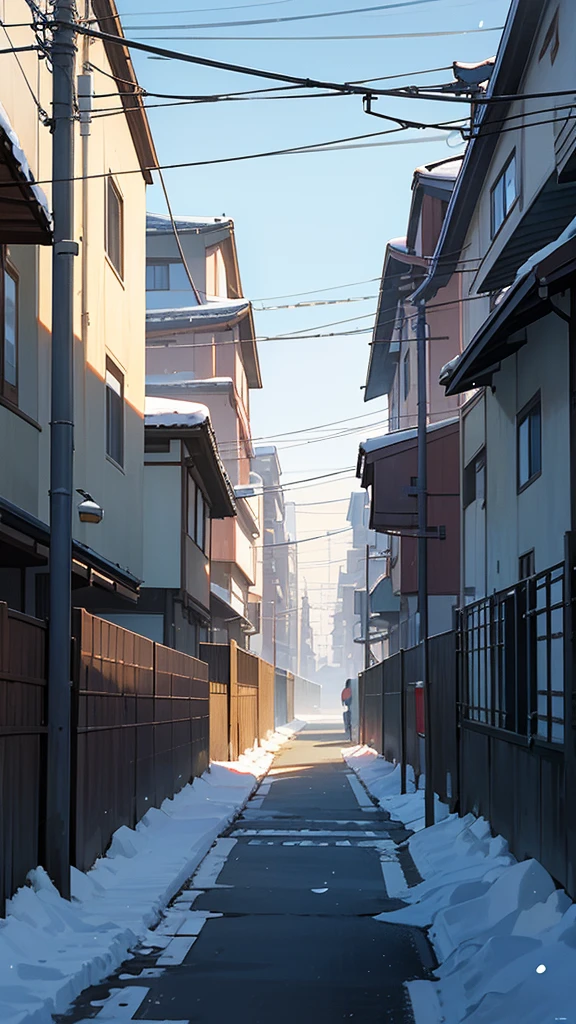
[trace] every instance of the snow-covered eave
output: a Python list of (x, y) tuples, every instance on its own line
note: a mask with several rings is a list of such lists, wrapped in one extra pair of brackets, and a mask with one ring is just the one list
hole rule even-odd
[[(377, 450), (407, 441), (415, 440), (418, 434), (417, 427), (404, 430), (396, 431), (392, 431), (380, 436), (367, 439), (359, 444), (359, 450), (362, 455), (369, 454)], [(451, 417), (438, 422), (428, 424), (426, 428), (427, 434), (433, 433), (437, 431), (453, 425), (459, 423), (459, 417)]]
[[(440, 384), (446, 388), (448, 396), (457, 393), (453, 388), (458, 388), (460, 380), (470, 367), (477, 354), (496, 331), (501, 332), (511, 318), (518, 315), (528, 301), (534, 302), (534, 295), (537, 287), (542, 285), (547, 289), (547, 275), (561, 276), (565, 267), (568, 274), (576, 258), (576, 216), (556, 239), (530, 256), (518, 270), (515, 279), (465, 350), (442, 367), (439, 377)], [(548, 297), (542, 297), (540, 304), (543, 308)], [(514, 351), (511, 347), (509, 355)]]
[(161, 332), (167, 329), (181, 331), (200, 331), (218, 327), (222, 328), (234, 326), (250, 314), (251, 305), (249, 301), (244, 299), (237, 300), (231, 299), (221, 303), (206, 303), (201, 305), (150, 310), (146, 315), (146, 328), (148, 333)]
[[(17, 227), (11, 219), (11, 228), (6, 230), (0, 218), (0, 226), (1, 238), (3, 242), (26, 242), (41, 244), (52, 244), (52, 217), (46, 196), (41, 188), (37, 185), (18, 137), (2, 104), (0, 102), (0, 140), (4, 141), (4, 146), (0, 146), (1, 163), (9, 172), (10, 178), (6, 181), (1, 174), (0, 189), (4, 183), (11, 186), (15, 183), (28, 199), (28, 209), (33, 220), (27, 222), (23, 220), (21, 229)], [(11, 203), (10, 212), (11, 218), (17, 216)], [(14, 197), (14, 189), (10, 186), (10, 197)], [(16, 234), (14, 238), (9, 237), (12, 230)], [(34, 220), (37, 226), (35, 231), (30, 231), (34, 226)], [(25, 238), (22, 231), (31, 236)]]

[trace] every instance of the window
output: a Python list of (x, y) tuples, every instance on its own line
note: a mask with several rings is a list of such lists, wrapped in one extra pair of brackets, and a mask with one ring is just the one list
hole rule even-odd
[(105, 244), (107, 255), (118, 274), (122, 279), (124, 274), (123, 253), (124, 246), (123, 199), (111, 176), (106, 179), (106, 221)]
[(202, 492), (190, 474), (188, 474), (187, 519), (187, 531), (188, 535), (198, 546), (201, 550), (206, 551), (209, 534), (207, 523), (207, 505)]
[(0, 354), (0, 376), (1, 392), (4, 398), (12, 402), (17, 402), (18, 368), (18, 278), (14, 271), (6, 262), (5, 253), (2, 253), (1, 261), (3, 318), (2, 323), (2, 346)]
[(106, 453), (116, 464), (122, 467), (124, 460), (124, 375), (108, 356), (106, 362)]
[(518, 491), (524, 490), (541, 472), (541, 405), (539, 392), (519, 414), (517, 420), (517, 479)]
[(463, 507), (466, 508), (473, 502), (477, 500), (484, 504), (485, 498), (485, 484), (486, 462), (485, 453), (483, 449), (477, 456), (468, 463), (464, 470), (463, 479), (463, 492), (462, 497), (463, 503)]
[(519, 557), (519, 580), (527, 579), (531, 577), (535, 574), (535, 554), (534, 549), (532, 549)]
[(405, 354), (403, 362), (403, 389), (404, 401), (408, 398), (411, 384), (410, 377), (410, 350), (408, 349)]
[(518, 195), (516, 183), (516, 158), (514, 152), (497, 179), (491, 191), (491, 235), (494, 237), (509, 214)]
[(154, 263), (148, 262), (146, 266), (146, 291), (164, 291), (169, 290), (170, 282), (169, 263)]

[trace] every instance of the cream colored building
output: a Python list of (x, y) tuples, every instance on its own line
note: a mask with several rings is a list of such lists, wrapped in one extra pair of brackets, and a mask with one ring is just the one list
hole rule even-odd
[(262, 591), (262, 481), (251, 472), (253, 452), (250, 421), (250, 391), (262, 387), (251, 304), (243, 297), (232, 221), (225, 217), (176, 217), (176, 227), (194, 288), (186, 272), (169, 218), (149, 214), (147, 249), (147, 327), (146, 392), (151, 396), (199, 402), (208, 407), (222, 460), (235, 491), (237, 516), (213, 523), (211, 558), (212, 636), (220, 642), (232, 637), (243, 647), (260, 627)]
[[(83, 525), (74, 516), (74, 602), (97, 608), (123, 604), (122, 595), (134, 594), (142, 574), (142, 489), (143, 483), (145, 339), (145, 193), (157, 158), (142, 103), (127, 84), (115, 95), (114, 78), (137, 85), (127, 48), (78, 36), (77, 74), (93, 74), (83, 80), (89, 92), (108, 96), (94, 99), (89, 134), (82, 134), (79, 121), (75, 122), (75, 238), (80, 250), (74, 262), (75, 424), (74, 486), (89, 491), (106, 512), (101, 525)], [(51, 267), (50, 235), (34, 196), (26, 201), (35, 231), (16, 230), (12, 204), (0, 203), (0, 240), (3, 244), (4, 335), (0, 397), (0, 503), (0, 599), (33, 614), (45, 614), (49, 502)], [(50, 206), (52, 136), (45, 122), (51, 109), (52, 77), (35, 51), (3, 56), (0, 65), (0, 102), (3, 108), (3, 154), (10, 135), (14, 154), (17, 141)], [(92, 0), (88, 13), (106, 29), (118, 24), (114, 0)], [(10, 22), (28, 24), (31, 16), (25, 0), (11, 0)], [(35, 42), (31, 28), (10, 28), (10, 42), (18, 48)], [(9, 158), (5, 158), (0, 183), (10, 179)]]

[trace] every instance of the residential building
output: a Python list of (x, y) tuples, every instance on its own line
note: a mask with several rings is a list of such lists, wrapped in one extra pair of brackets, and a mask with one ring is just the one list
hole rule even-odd
[[(375, 656), (382, 636), (383, 623), (375, 620), (374, 590), (381, 578), (389, 559), (387, 551), (389, 538), (378, 537), (377, 533), (369, 527), (370, 503), (368, 495), (363, 491), (351, 492), (346, 519), (352, 526), (352, 543), (346, 554), (346, 568), (340, 568), (336, 602), (333, 619), (333, 664), (341, 666), (343, 678), (353, 678), (364, 668), (364, 659), (366, 572), (366, 558), (369, 553), (368, 573), (369, 577), (371, 633), (372, 638), (371, 649)], [(398, 600), (393, 598), (392, 605), (398, 604)]]
[(297, 672), (298, 645), (297, 640), (299, 616), (298, 602), (297, 549), (295, 545), (295, 514), (291, 530), (288, 519), (291, 510), (287, 508), (281, 483), (281, 469), (277, 448), (273, 446), (255, 447), (252, 468), (262, 480), (263, 502), (263, 531), (262, 540), (263, 574), (262, 609), (260, 644), (254, 648), (264, 659), (282, 668)]
[(187, 401), (147, 397), (145, 407), (144, 525), (144, 581), (137, 606), (131, 614), (124, 613), (104, 616), (127, 628), (195, 657), (199, 657), (199, 644), (210, 639), (211, 534), (213, 522), (236, 515), (233, 489), (220, 459), (208, 409), (204, 406)]
[[(462, 157), (453, 157), (417, 168), (413, 175), (411, 204), (406, 237), (387, 243), (365, 390), (365, 401), (387, 396), (389, 413), (389, 430), (385, 435), (367, 440), (360, 445), (358, 473), (363, 485), (371, 490), (370, 527), (389, 536), (390, 557), (379, 586), (378, 601), (383, 628), (388, 634), (390, 653), (418, 641), (417, 597), (417, 360), (416, 341), (417, 309), (410, 296), (425, 277), (462, 164)], [(447, 354), (461, 351), (461, 284), (459, 274), (447, 279), (435, 300), (426, 305), (428, 514), (431, 530), (428, 545), (429, 632), (436, 633), (451, 628), (460, 593), (459, 477), (458, 412), (462, 400), (459, 396), (446, 398), (437, 378)]]
[[(105, 510), (100, 525), (86, 525), (73, 517), (73, 603), (91, 608), (129, 607), (137, 598), (142, 572), (142, 506), (144, 427), (145, 298), (144, 285), (146, 187), (157, 159), (128, 49), (121, 44), (87, 39), (79, 40), (76, 66), (87, 94), (108, 94), (93, 100), (93, 115), (106, 108), (118, 116), (97, 116), (74, 127), (78, 178), (74, 187), (75, 230), (80, 252), (74, 261), (74, 487), (88, 491)], [(47, 111), (51, 110), (52, 78), (47, 62), (39, 59), (27, 3), (15, 0), (10, 12), (12, 46), (25, 48), (22, 52), (4, 55), (0, 68), (0, 127), (3, 201), (0, 213), (2, 349), (0, 363), (0, 431), (3, 441), (0, 475), (0, 598), (19, 610), (44, 617), (48, 610), (50, 428), (51, 260), (50, 185), (52, 142)], [(92, 0), (89, 16), (123, 34), (113, 0)]]
[[(249, 395), (251, 389), (262, 387), (251, 304), (243, 297), (232, 220), (217, 218), (177, 217), (175, 223), (176, 235), (170, 218), (150, 214), (147, 235), (147, 327), (146, 392), (150, 396), (192, 401), (207, 406), (224, 466), (235, 491), (237, 517), (215, 522), (212, 533), (211, 579), (212, 635), (215, 640), (235, 639), (244, 648), (260, 627), (262, 584), (259, 574), (258, 547), (261, 543), (262, 495), (257, 479), (251, 476), (252, 448)], [(180, 245), (187, 265), (181, 262)]]
[[(461, 809), (483, 815), (507, 838), (517, 856), (538, 858), (570, 894), (576, 890), (576, 837), (570, 812), (576, 790), (576, 766), (574, 734), (576, 509), (576, 370), (573, 327), (576, 304), (576, 133), (571, 88), (576, 21), (570, 0), (543, 0), (529, 4), (513, 0), (484, 103), (477, 104), (465, 157), (442, 227), (428, 275), (411, 299), (433, 304), (452, 279), (458, 279), (462, 293), (462, 345), (440, 373), (448, 398), (467, 398), (461, 412), (462, 580), (459, 620), (458, 757), (465, 770)], [(545, 94), (546, 116), (540, 114)]]

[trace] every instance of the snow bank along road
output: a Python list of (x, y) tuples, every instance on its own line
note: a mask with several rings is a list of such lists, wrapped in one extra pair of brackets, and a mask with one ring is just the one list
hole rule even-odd
[(123, 1024), (130, 1020), (194, 1024), (222, 1024), (231, 1020), (248, 1024), (331, 1024), (344, 1020), (406, 1024), (412, 1019), (404, 981), (429, 978), (432, 962), (422, 930), (374, 921), (374, 916), (402, 905), (388, 896), (384, 879), (399, 868), (395, 844), (408, 834), (375, 805), (340, 756), (343, 739), (340, 725), (314, 723), (285, 745), (268, 775), (236, 821), (227, 830), (173, 901), (149, 939), (105, 983), (85, 990), (69, 1014), (53, 1018), (61, 1024)]
[[(370, 747), (347, 748), (345, 759), (379, 803), (395, 819), (407, 824), (415, 834), (399, 849), (397, 865), (384, 864), (388, 892), (403, 901), (400, 908), (377, 915), (381, 922), (426, 927), (438, 961), (433, 980), (407, 983), (416, 1024), (576, 1024), (576, 906), (536, 860), (516, 861), (502, 836), (493, 836), (488, 821), (468, 815), (459, 818), (444, 811), (444, 820), (424, 829), (422, 791), (399, 795), (399, 767), (388, 763)], [(412, 879), (401, 868), (407, 862), (412, 864)], [(414, 871), (421, 880), (415, 884)]]

